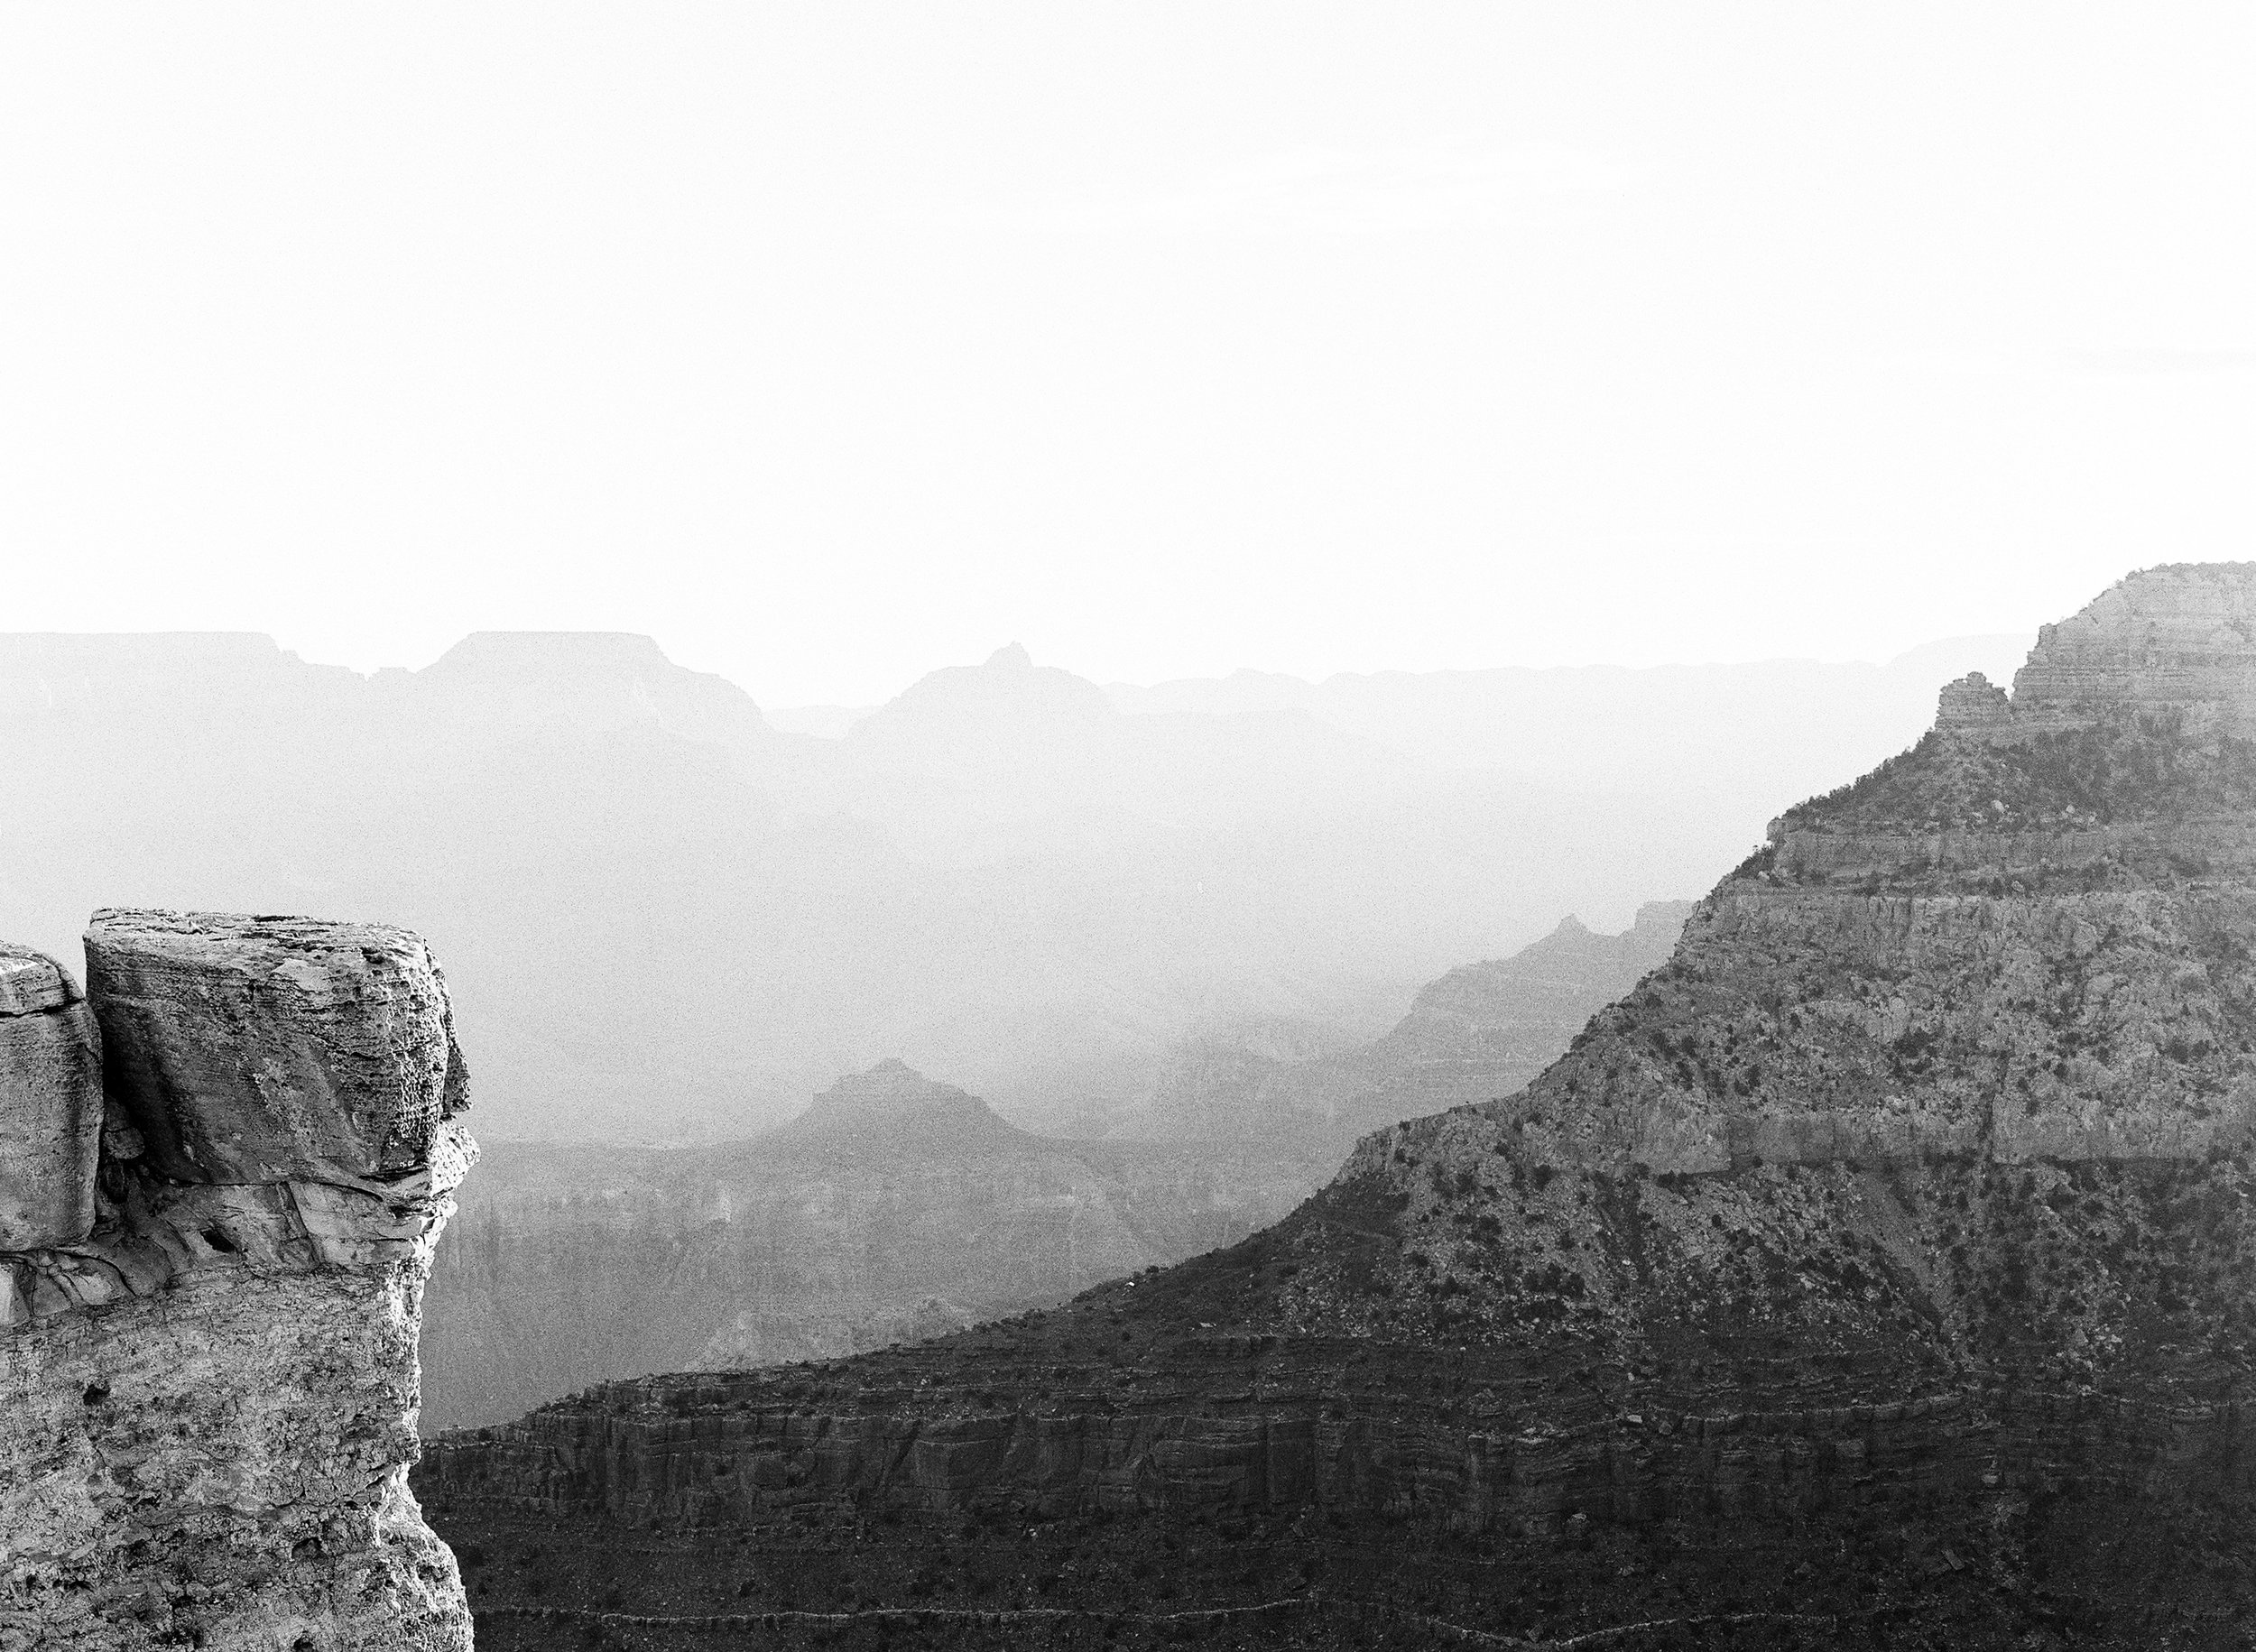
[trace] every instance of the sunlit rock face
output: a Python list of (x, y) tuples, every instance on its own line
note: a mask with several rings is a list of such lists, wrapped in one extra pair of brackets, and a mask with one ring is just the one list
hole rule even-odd
[[(1934, 1647), (2236, 1645), (2256, 1583), (2256, 743), (2248, 739), (2256, 564), (2135, 575), (2039, 641), (2009, 699), (1971, 679), (1946, 693), (1933, 733), (1858, 781), (1799, 807), (1695, 910), (1673, 952), (1522, 1091), (1366, 1136), (1335, 1182), (1273, 1228), (1226, 1251), (929, 1346), (789, 1371), (665, 1378), (600, 1389), (434, 1453), (423, 1482), (443, 1531), (532, 1531), (595, 1556), (621, 1522), (676, 1531), (668, 1610), (788, 1586), (800, 1606), (911, 1606), (957, 1578), (994, 1599), (1105, 1613), (1114, 1644), (1163, 1644), (1173, 1623), (1130, 1609), (1143, 1579), (1167, 1579), (1172, 1612), (1323, 1596), (1307, 1620), (1231, 1629), (1259, 1646), (1367, 1644), (1407, 1623), (1437, 1642)], [(813, 1527), (853, 1555), (819, 1591), (797, 1571)], [(649, 1588), (624, 1559), (591, 1570), (589, 1587)], [(698, 1533), (752, 1531), (702, 1569)]]
[(51, 960), (0, 951), (0, 1648), (468, 1648), (470, 1627), (453, 1558), (424, 1524), (405, 1478), (416, 1448), (418, 1319), (431, 1250), (476, 1149), (458, 1121), (467, 1091), (439, 974), (418, 937), (386, 928), (141, 910), (103, 910), (88, 931), (88, 992)]
[(2085, 726), (2128, 711), (2177, 707), (2244, 734), (2256, 723), (2256, 563), (2166, 565), (2123, 580), (2072, 618), (2044, 629), (2027, 665), (2015, 676), (2012, 724), (2022, 732)]

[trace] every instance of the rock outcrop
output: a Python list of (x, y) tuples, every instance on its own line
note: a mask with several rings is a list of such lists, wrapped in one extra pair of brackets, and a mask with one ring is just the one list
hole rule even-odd
[(405, 1478), (417, 1449), (416, 1324), (433, 1246), (476, 1149), (459, 1121), (467, 1091), (440, 974), (417, 937), (376, 926), (108, 909), (87, 931), (88, 992), (50, 958), (0, 952), (0, 1648), (28, 1648), (467, 1649), (472, 1636), (454, 1559), (424, 1524)]
[[(1953, 691), (1935, 732), (1860, 781), (1799, 808), (1699, 907), (1670, 960), (1603, 1014), (1527, 1090), (1368, 1136), (1332, 1186), (1263, 1235), (1023, 1320), (837, 1365), (618, 1384), (433, 1450), (421, 1481), (441, 1529), (573, 1558), (544, 1610), (664, 1610), (681, 1619), (769, 1612), (773, 1642), (1013, 1644), (1059, 1620), (1144, 1645), (1224, 1626), (1244, 1645), (2241, 1646), (2256, 1583), (2256, 746), (2242, 732), (2256, 674), (2256, 567), (2169, 568), (2134, 577), (2039, 641), (2002, 717), (1978, 683)], [(495, 1646), (513, 1647), (522, 1580), (492, 1570), (474, 1588)]]
[(2086, 728), (2138, 711), (2160, 710), (2180, 718), (2191, 714), (2244, 736), (2256, 722), (2256, 617), (2249, 595), (2256, 563), (2160, 566), (2120, 583), (2071, 619), (2044, 628), (2026, 666), (2015, 677), (2012, 722), (2025, 733)]
[(66, 972), (51, 959), (22, 949), (0, 947), (0, 1250), (20, 1251), (74, 1243), (87, 1237), (95, 1220), (94, 1176), (103, 1113), (98, 1046), (93, 1014)]

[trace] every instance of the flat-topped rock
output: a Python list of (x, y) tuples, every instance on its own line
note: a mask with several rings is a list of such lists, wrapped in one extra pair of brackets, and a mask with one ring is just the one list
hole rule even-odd
[(784, 1128), (792, 1137), (849, 1136), (881, 1141), (905, 1130), (920, 1133), (934, 1130), (975, 1131), (1008, 1129), (984, 1101), (957, 1087), (927, 1077), (897, 1058), (888, 1058), (860, 1074), (843, 1075), (831, 1089), (817, 1095), (807, 1112)]
[(429, 1162), (441, 1120), (464, 1106), (465, 1080), (439, 974), (420, 937), (385, 926), (108, 908), (96, 914), (86, 936), (89, 985), (102, 1025), (110, 1099), (130, 1117), (164, 1174), (185, 1182), (262, 1183), (300, 1177), (342, 1181), (390, 1181)]

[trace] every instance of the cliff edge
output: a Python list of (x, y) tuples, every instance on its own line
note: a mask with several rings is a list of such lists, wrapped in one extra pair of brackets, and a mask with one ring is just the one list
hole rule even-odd
[(87, 990), (51, 958), (0, 946), (0, 1648), (121, 1651), (179, 1646), (265, 1652), (467, 1652), (471, 1629), (454, 1559), (424, 1523), (406, 1479), (416, 1453), (417, 1327), (432, 1250), (476, 1148), (458, 1119), (468, 1100), (442, 977), (419, 937), (384, 927), (106, 909), (86, 932)]

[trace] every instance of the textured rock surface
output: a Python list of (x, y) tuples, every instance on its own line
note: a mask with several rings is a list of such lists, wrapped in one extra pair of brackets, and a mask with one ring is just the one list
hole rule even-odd
[(2042, 630), (2038, 646), (2014, 682), (2014, 722), (2025, 730), (2071, 728), (2149, 707), (2194, 712), (2244, 734), (2256, 721), (2256, 563), (2162, 566), (2120, 583), (2076, 616)]
[[(1771, 841), (1703, 902), (1674, 954), (1521, 1094), (1382, 1131), (1301, 1210), (1244, 1244), (1014, 1324), (833, 1366), (615, 1386), (433, 1451), (423, 1479), (441, 1529), (594, 1555), (627, 1523), (667, 1534), (664, 1564), (621, 1555), (587, 1583), (691, 1616), (760, 1602), (844, 1613), (835, 1621), (778, 1618), (775, 1645), (821, 1634), (870, 1646), (932, 1603), (996, 1614), (987, 1645), (1072, 1607), (1117, 1643), (1179, 1638), (1145, 1590), (1206, 1614), (1299, 1601), (1300, 1620), (1231, 1619), (1245, 1645), (1482, 1644), (2242, 1647), (2256, 1583), (2252, 1272), (2256, 1263), (2256, 748), (2238, 733), (2255, 660), (2256, 567), (2139, 575), (2039, 642), (2005, 717), (1970, 683), (1915, 750), (1780, 820)], [(489, 1570), (476, 1583), (496, 1646), (514, 1646), (518, 1583)], [(911, 1619), (925, 1644), (980, 1644), (966, 1618)], [(800, 1558), (821, 1543), (853, 1558), (818, 1575)]]
[(94, 1170), (103, 1113), (98, 1038), (91, 1012), (64, 970), (42, 955), (0, 946), (0, 1251), (72, 1243), (86, 1237), (94, 1221)]
[(463, 1079), (442, 984), (421, 939), (381, 926), (329, 924), (293, 918), (245, 918), (107, 909), (96, 914), (85, 938), (89, 980), (103, 1026), (109, 1090), (140, 1132), (153, 1163), (168, 1176), (187, 1182), (262, 1183), (298, 1177), (386, 1186), (430, 1163), (446, 1114), (459, 1109)]
[[(91, 988), (85, 1001), (57, 965), (0, 964), (0, 1004), (27, 1004), (0, 1028), (41, 1015), (69, 1020), (69, 1078), (93, 1091), (80, 1112), (42, 1101), (52, 1070), (0, 1066), (0, 1120), (49, 1119), (47, 1145), (5, 1140), (0, 1187), (28, 1173), (82, 1201), (88, 1221), (57, 1223), (0, 1257), (0, 1648), (467, 1649), (471, 1635), (454, 1560), (424, 1524), (405, 1479), (416, 1445), (418, 1314), (432, 1247), (475, 1149), (457, 1118), (467, 1099), (439, 973), (415, 937), (384, 928), (146, 911), (102, 911), (88, 934)], [(79, 1142), (88, 1120), (102, 1142), (99, 1161)]]
[(1016, 1131), (975, 1098), (891, 1062), (838, 1084), (791, 1125), (755, 1140), (695, 1149), (628, 1149), (613, 1145), (492, 1143), (439, 1248), (422, 1330), (425, 1429), (496, 1422), (598, 1381), (674, 1369), (757, 1365), (863, 1352), (1059, 1302), (1100, 1281), (1238, 1241), (1290, 1210), (1336, 1168), (1336, 1159), (1276, 1150), (1073, 1141)]

